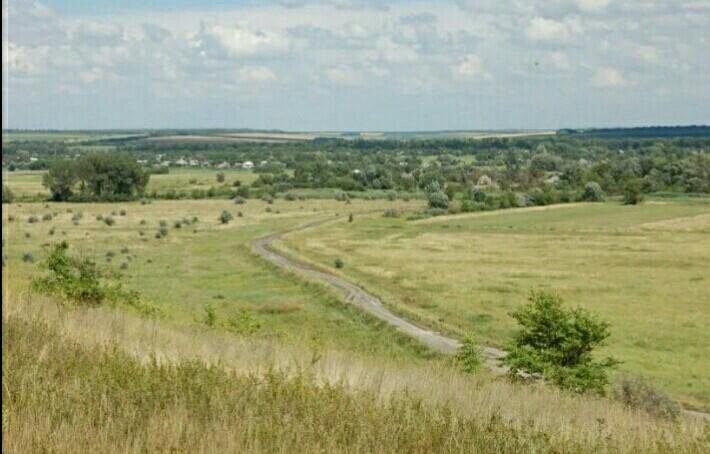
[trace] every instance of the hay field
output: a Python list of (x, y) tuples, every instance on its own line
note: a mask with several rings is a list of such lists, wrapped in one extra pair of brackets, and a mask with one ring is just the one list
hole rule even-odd
[(428, 325), (456, 335), (471, 333), (484, 343), (500, 346), (509, 338), (515, 323), (507, 314), (525, 302), (529, 290), (543, 287), (559, 292), (569, 304), (589, 308), (611, 323), (612, 337), (605, 351), (624, 361), (621, 370), (646, 375), (689, 406), (710, 407), (710, 330), (710, 216), (710, 202), (703, 200), (649, 203), (634, 208), (613, 203), (568, 205), (540, 210), (502, 211), (437, 218), (416, 222), (375, 216), (326, 225), (310, 232), (302, 231), (287, 237), (283, 247), (329, 267), (338, 256), (346, 263), (340, 271), (380, 296), (395, 310)]

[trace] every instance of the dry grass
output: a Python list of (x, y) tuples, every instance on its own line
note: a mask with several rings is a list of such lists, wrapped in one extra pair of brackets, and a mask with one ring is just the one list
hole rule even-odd
[[(675, 424), (660, 421), (645, 414), (628, 410), (613, 401), (567, 395), (543, 386), (523, 386), (488, 377), (461, 375), (443, 363), (438, 367), (420, 367), (394, 362), (385, 363), (336, 351), (321, 351), (244, 338), (221, 332), (184, 327), (105, 308), (89, 309), (58, 306), (51, 300), (7, 287), (3, 293), (3, 319), (46, 324), (54, 334), (46, 333), (33, 340), (37, 357), (24, 366), (23, 374), (50, 366), (69, 375), (42, 378), (42, 384), (30, 375), (13, 378), (4, 393), (12, 396), (13, 405), (3, 407), (3, 418), (9, 418), (5, 448), (18, 453), (43, 447), (66, 452), (78, 441), (93, 449), (163, 450), (180, 442), (189, 433), (191, 450), (208, 451), (215, 449), (291, 450), (302, 440), (306, 449), (392, 451), (407, 445), (410, 451), (511, 451), (528, 450), (648, 452), (667, 451), (702, 452), (710, 444), (710, 426), (700, 420), (685, 419)], [(47, 390), (65, 389), (69, 394), (92, 384), (81, 381), (103, 377), (117, 360), (100, 360), (102, 352), (95, 347), (110, 348), (117, 346), (150, 369), (134, 369), (129, 360), (118, 358), (155, 387), (151, 392), (163, 392), (154, 381), (178, 379), (157, 366), (179, 365), (196, 360), (205, 366), (214, 365), (229, 387), (214, 385), (224, 403), (247, 394), (234, 388), (249, 387), (245, 377), (264, 379), (278, 371), (286, 381), (273, 386), (291, 389), (283, 401), (305, 406), (299, 416), (319, 419), (314, 427), (303, 427), (305, 422), (291, 419), (298, 415), (275, 415), (269, 411), (284, 412), (283, 403), (249, 402), (237, 421), (218, 405), (198, 409), (202, 419), (196, 420), (189, 396), (177, 397), (164, 409), (141, 420), (147, 425), (135, 433), (131, 431), (122, 437), (111, 431), (131, 426), (136, 431), (130, 411), (140, 412), (141, 395), (122, 394), (116, 402), (108, 388), (94, 404), (107, 406), (103, 410), (92, 407), (87, 414), (111, 415), (108, 427), (97, 426), (78, 413), (80, 404)], [(68, 348), (67, 358), (84, 357), (75, 351), (79, 347), (90, 352), (86, 367), (101, 369), (82, 376), (73, 376), (75, 363), (47, 365), (55, 348)], [(16, 362), (12, 346), (22, 342), (3, 330), (3, 354)], [(388, 438), (373, 423), (388, 425), (388, 430), (416, 431), (404, 439)], [(293, 426), (270, 432), (259, 424), (264, 420)], [(314, 415), (329, 412), (337, 427), (328, 426)], [(336, 389), (337, 399), (318, 403), (327, 390)], [(491, 421), (497, 421), (491, 438), (480, 438)], [(200, 395), (188, 378), (182, 377), (183, 385)], [(335, 432), (349, 430), (346, 445)], [(58, 341), (57, 336), (78, 345), (70, 348)], [(309, 382), (290, 388), (294, 382), (299, 383), (307, 376)], [(56, 422), (54, 412), (66, 415)], [(419, 401), (425, 411), (417, 413)], [(320, 424), (321, 433), (311, 431)], [(120, 411), (110, 406), (125, 405)], [(293, 438), (300, 429), (302, 438)], [(207, 392), (206, 400), (216, 398)], [(361, 431), (372, 431), (367, 437)]]

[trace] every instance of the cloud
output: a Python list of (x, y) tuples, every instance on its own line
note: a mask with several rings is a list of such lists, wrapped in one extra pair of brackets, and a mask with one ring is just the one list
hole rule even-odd
[(616, 88), (628, 85), (628, 82), (620, 71), (611, 67), (604, 67), (596, 70), (592, 78), (591, 82), (593, 86), (601, 88)]
[(531, 40), (548, 43), (563, 43), (568, 41), (571, 37), (572, 33), (567, 24), (552, 19), (548, 19), (541, 17), (535, 17), (530, 20), (525, 30), (526, 37)]
[(219, 24), (209, 24), (201, 23), (199, 32), (195, 36), (193, 40), (194, 47), (199, 51), (200, 55), (221, 58), (236, 58), (262, 56), (275, 56), (287, 51), (289, 47), (287, 39), (279, 33), (261, 30), (252, 30), (240, 24), (223, 25)]
[(453, 69), (455, 75), (464, 77), (465, 78), (474, 78), (487, 76), (480, 58), (476, 55), (471, 54), (464, 57), (455, 65)]

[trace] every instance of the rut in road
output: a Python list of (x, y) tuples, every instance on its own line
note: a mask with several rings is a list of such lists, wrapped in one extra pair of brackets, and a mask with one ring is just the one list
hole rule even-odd
[[(449, 354), (454, 353), (461, 345), (459, 341), (426, 328), (421, 327), (395, 314), (385, 307), (379, 298), (369, 293), (361, 287), (342, 277), (316, 268), (308, 263), (286, 255), (273, 247), (273, 243), (281, 238), (285, 234), (314, 227), (333, 220), (329, 218), (311, 222), (291, 230), (268, 235), (252, 242), (252, 250), (271, 263), (283, 269), (312, 278), (337, 290), (344, 296), (347, 302), (358, 307), (381, 320), (387, 322), (401, 332), (416, 339), (433, 350)], [(490, 347), (481, 347), (482, 353), (488, 367), (495, 372), (504, 373), (505, 369), (499, 365), (498, 360), (506, 354), (502, 350)]]

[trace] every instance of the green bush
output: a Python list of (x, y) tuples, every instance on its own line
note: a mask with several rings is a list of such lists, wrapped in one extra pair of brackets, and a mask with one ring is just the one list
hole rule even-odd
[(334, 262), (334, 264), (335, 268), (340, 269), (341, 269), (344, 267), (344, 263), (342, 259), (338, 258), (336, 258)]
[(223, 210), (219, 217), (219, 221), (223, 224), (228, 224), (233, 218), (232, 214), (225, 210)]
[(26, 252), (28, 253), (23, 253), (22, 258), (23, 262), (31, 263), (34, 262), (34, 257), (32, 253)]
[(509, 367), (511, 376), (540, 376), (562, 388), (580, 393), (590, 392), (603, 395), (608, 382), (607, 371), (619, 363), (610, 357), (600, 361), (595, 360), (592, 353), (595, 348), (603, 344), (610, 334), (608, 322), (600, 321), (586, 310), (579, 308), (568, 310), (563, 307), (563, 301), (558, 295), (542, 291), (538, 292), (532, 291), (529, 298), (529, 303), (511, 314), (518, 322), (520, 327), (507, 349), (508, 354), (501, 362)]
[(439, 190), (440, 191), (429, 192), (427, 195), (427, 199), (429, 208), (438, 209), (448, 209), (449, 205), (449, 197), (443, 191)]
[(589, 202), (600, 202), (604, 201), (604, 193), (601, 187), (598, 183), (594, 182), (588, 182), (585, 186), (582, 195), (581, 200)]
[(222, 172), (218, 172), (216, 175), (216, 181), (220, 183), (223, 183), (225, 180), (225, 174)]
[(37, 216), (33, 215), (31, 215), (30, 217), (29, 215), (27, 222), (30, 223), (30, 224), (39, 222), (39, 218)]
[(115, 221), (113, 217), (111, 216), (108, 216), (104, 217), (103, 221), (105, 224), (105, 225), (109, 226), (109, 227), (114, 225), (115, 223)]
[(628, 181), (624, 187), (623, 194), (623, 203), (626, 205), (637, 205), (643, 201), (643, 195), (641, 189), (641, 184), (639, 179), (633, 179)]
[(2, 203), (12, 203), (14, 200), (14, 195), (10, 188), (6, 185), (3, 185), (2, 190)]
[(473, 373), (479, 370), (483, 363), (483, 361), (480, 347), (475, 342), (472, 337), (466, 337), (457, 351), (454, 357), (454, 361), (463, 372), (468, 373)]

